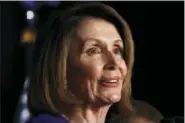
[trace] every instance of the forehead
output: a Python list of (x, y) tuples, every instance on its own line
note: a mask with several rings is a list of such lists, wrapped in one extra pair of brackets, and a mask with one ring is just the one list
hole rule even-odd
[(84, 41), (86, 41), (86, 39), (97, 39), (101, 41), (107, 41), (109, 42), (117, 40), (121, 40), (121, 37), (116, 28), (113, 24), (103, 19), (99, 18), (89, 17), (85, 17), (80, 23), (77, 27), (77, 35), (80, 40), (81, 38), (80, 42), (81, 40), (84, 44)]

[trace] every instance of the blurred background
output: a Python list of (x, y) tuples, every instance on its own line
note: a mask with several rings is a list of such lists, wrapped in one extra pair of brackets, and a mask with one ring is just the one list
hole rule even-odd
[[(104, 2), (115, 8), (128, 22), (132, 30), (135, 43), (135, 62), (133, 74), (133, 95), (135, 99), (144, 100), (157, 108), (165, 117), (184, 116), (184, 92), (183, 65), (184, 61), (183, 57), (184, 41), (184, 1), (152, 2), (132, 2), (120, 1), (118, 2)], [(47, 19), (52, 10), (64, 8), (76, 2), (56, 1), (49, 1), (45, 2), (33, 1), (22, 1), (20, 2), (0, 2), (0, 29), (1, 55), (0, 59), (1, 69), (1, 121), (7, 123), (24, 123), (19, 118), (23, 119), (29, 117), (29, 111), (21, 110), (27, 106), (23, 104), (26, 102), (25, 89), (27, 85), (26, 81), (29, 73), (33, 46), (37, 35), (37, 31)]]

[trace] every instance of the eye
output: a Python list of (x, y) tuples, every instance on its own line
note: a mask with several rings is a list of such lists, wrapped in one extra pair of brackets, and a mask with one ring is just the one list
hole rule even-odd
[(121, 55), (122, 56), (123, 49), (119, 47), (115, 47), (113, 52), (118, 55)]
[(93, 47), (89, 49), (88, 48), (87, 53), (89, 55), (93, 55), (101, 53), (101, 49), (97, 47)]

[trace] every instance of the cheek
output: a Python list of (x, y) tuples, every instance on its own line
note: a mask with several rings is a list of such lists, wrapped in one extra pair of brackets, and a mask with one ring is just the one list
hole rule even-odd
[(75, 83), (79, 84), (78, 83), (84, 84), (87, 80), (91, 80), (92, 81), (97, 80), (97, 78), (101, 75), (101, 71), (103, 66), (102, 58), (98, 58), (88, 57), (84, 55), (79, 55), (80, 57), (77, 57), (78, 55), (76, 56), (71, 57), (70, 61), (71, 65), (70, 66), (72, 67), (69, 67), (69, 71), (71, 71), (70, 74), (70, 79), (74, 80), (71, 82)]
[(91, 82), (97, 81), (97, 80), (101, 74), (101, 65), (99, 63), (92, 61), (88, 61), (82, 60), (84, 61), (76, 62), (75, 66), (74, 64), (73, 67), (70, 68), (71, 74), (70, 72), (70, 77), (73, 81), (72, 82), (77, 84), (79, 87), (79, 82), (81, 86), (82, 85), (85, 85), (91, 81), (93, 81)]
[(102, 71), (103, 65), (103, 63), (102, 58), (94, 59), (96, 58), (90, 58), (82, 57), (80, 60), (79, 64), (80, 64), (82, 70), (83, 70), (85, 77), (89, 78), (90, 79), (94, 79), (92, 80), (97, 79), (99, 78), (97, 77), (100, 77)]
[(119, 60), (118, 62), (121, 73), (123, 77), (125, 77), (127, 73), (127, 66), (124, 60)]
[(84, 78), (88, 80), (97, 80), (101, 74), (101, 66), (97, 66), (99, 65), (92, 63), (94, 62), (89, 62), (89, 64), (83, 64), (82, 66), (83, 76), (82, 74), (83, 78)]
[(73, 83), (71, 90), (72, 90), (74, 94), (78, 94), (76, 96), (80, 97), (78, 98), (83, 98), (85, 100), (90, 97), (93, 98), (94, 92), (96, 88), (97, 81), (99, 77), (101, 74), (101, 67), (93, 62), (93, 61), (89, 62), (82, 62), (77, 64), (79, 65), (72, 68), (72, 73), (74, 74), (71, 74), (72, 81), (70, 81), (70, 83), (72, 82)]

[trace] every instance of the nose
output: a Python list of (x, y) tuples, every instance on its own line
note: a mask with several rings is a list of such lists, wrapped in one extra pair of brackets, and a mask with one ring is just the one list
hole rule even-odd
[(105, 62), (106, 60), (104, 68), (106, 70), (116, 70), (117, 68), (118, 67), (115, 59), (111, 53), (107, 53), (105, 56)]

